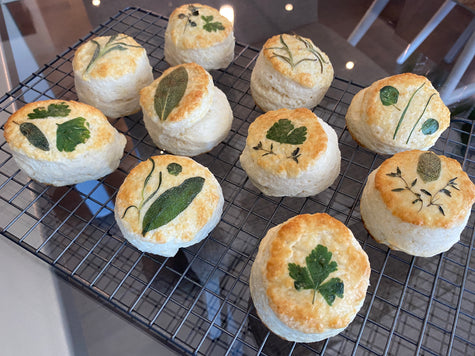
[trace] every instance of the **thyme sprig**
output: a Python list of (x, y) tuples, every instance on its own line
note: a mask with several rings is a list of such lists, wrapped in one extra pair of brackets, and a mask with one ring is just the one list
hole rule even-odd
[(265, 152), (262, 156), (266, 156), (272, 154), (276, 154), (273, 151), (273, 144), (271, 144), (270, 149), (265, 149), (261, 141), (259, 141), (258, 145), (254, 146), (253, 149), (256, 150), (261, 150)]
[(412, 202), (412, 204), (415, 204), (419, 202), (421, 203), (420, 207), (418, 211), (420, 211), (423, 207), (423, 201), (421, 197), (421, 194), (414, 191), (413, 188), (417, 183), (417, 178), (416, 178), (412, 181), (410, 185), (408, 183), (404, 177), (402, 177), (402, 173), (399, 167), (397, 167), (396, 172), (392, 172), (387, 174), (387, 176), (392, 177), (396, 177), (402, 180), (405, 186), (402, 188), (396, 188), (391, 190), (394, 192), (401, 192), (406, 190), (413, 194), (415, 198)]
[[(323, 71), (323, 63), (327, 63), (322, 56), (312, 44), (311, 42), (297, 35), (293, 36), (306, 45), (305, 46), (305, 50), (312, 54), (315, 58), (309, 57), (303, 58), (295, 62), (292, 52), (287, 44), (284, 39), (281, 33), (280, 38), (281, 47), (269, 47), (264, 50), (274, 50), (271, 58), (276, 57), (281, 59), (288, 63), (291, 67), (293, 69), (302, 62), (309, 61), (315, 62), (318, 61), (321, 69), (321, 74)], [(275, 50), (281, 50), (285, 52), (285, 55), (281, 54), (275, 52)]]
[(439, 210), (440, 213), (445, 216), (445, 213), (442, 207), (442, 204), (436, 202), (439, 198), (438, 196), (441, 192), (449, 197), (452, 197), (451, 192), (448, 188), (452, 188), (456, 190), (461, 190), (457, 187), (457, 183), (454, 181), (459, 177), (455, 177), (451, 179), (450, 179), (448, 183), (441, 189), (433, 195), (429, 192), (421, 189), (422, 192), (427, 195), (430, 196), (430, 200), (427, 206), (437, 206)]
[(395, 188), (390, 191), (397, 192), (408, 191), (413, 194), (415, 198), (412, 202), (412, 204), (420, 203), (420, 207), (418, 211), (421, 211), (424, 206), (424, 201), (422, 197), (425, 196), (430, 197), (425, 207), (436, 206), (439, 212), (445, 217), (445, 212), (443, 208), (441, 203), (439, 203), (440, 193), (444, 194), (449, 197), (452, 197), (452, 193), (449, 188), (452, 188), (456, 190), (461, 190), (457, 187), (457, 183), (456, 181), (458, 177), (455, 177), (449, 180), (445, 186), (439, 190), (434, 194), (425, 189), (421, 188), (419, 189), (420, 193), (414, 190), (417, 183), (417, 178), (415, 179), (409, 184), (403, 176), (401, 171), (399, 167), (397, 167), (396, 172), (393, 172), (386, 174), (387, 176), (401, 179), (404, 183), (404, 187), (400, 188)]
[(126, 36), (118, 38), (118, 34), (113, 34), (109, 39), (103, 47), (94, 39), (90, 40), (96, 47), (92, 57), (87, 67), (86, 68), (85, 73), (89, 73), (89, 72), (96, 62), (102, 57), (115, 50), (124, 51), (131, 47), (134, 48), (142, 48), (138, 45), (133, 45), (123, 42)]
[(301, 156), (300, 149), (298, 146), (291, 154), (291, 155), (286, 158), (292, 159), (297, 163), (299, 163), (298, 160), (299, 157)]
[(196, 7), (192, 5), (188, 5), (188, 13), (186, 14), (182, 13), (178, 14), (178, 18), (181, 19), (185, 19), (186, 17), (186, 22), (184, 27), (183, 32), (185, 32), (188, 26), (194, 27), (198, 26), (197, 25), (193, 18), (199, 16), (199, 7)]

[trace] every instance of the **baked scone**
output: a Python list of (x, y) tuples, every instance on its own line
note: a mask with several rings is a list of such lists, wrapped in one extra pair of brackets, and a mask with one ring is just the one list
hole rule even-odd
[(259, 54), (251, 74), (250, 87), (252, 96), (257, 106), (265, 111), (276, 110), (282, 108), (287, 108), (291, 109), (303, 107), (311, 109), (320, 103), (332, 83), (334, 75), (333, 67), (327, 55), (314, 45), (310, 39), (298, 35), (280, 34), (267, 40)]
[(194, 63), (189, 63), (169, 68), (150, 85), (140, 91), (140, 102), (143, 112), (143, 119), (147, 130), (153, 141), (159, 148), (178, 155), (193, 156), (208, 152), (227, 136), (231, 128), (233, 114), (229, 103), (224, 93), (214, 85), (211, 75), (202, 67)]
[(116, 130), (99, 110), (91, 106), (74, 101), (52, 100), (47, 100), (27, 104), (10, 116), (4, 128), (4, 136), (10, 147), (14, 158), (20, 168), (26, 172), (31, 178), (39, 182), (59, 186), (69, 185), (100, 178), (112, 172), (118, 167), (125, 148), (126, 138)]
[(206, 5), (196, 3), (183, 5), (175, 9), (170, 16), (165, 35), (165, 59), (172, 67), (184, 63), (189, 63), (193, 62), (199, 64), (207, 70), (226, 68), (232, 61), (234, 57), (234, 52), (235, 42), (233, 30), (233, 24), (217, 10)]
[(180, 248), (189, 246), (202, 241), (218, 223), (221, 217), (224, 201), (221, 188), (218, 182), (209, 170), (190, 158), (170, 155), (163, 155), (152, 157), (133, 168), (122, 184), (117, 195), (115, 205), (115, 218), (120, 229), (126, 239), (140, 250), (167, 257), (174, 256)]
[(357, 93), (352, 100), (346, 115), (346, 121), (347, 127), (354, 140), (362, 146), (380, 154), (392, 154), (407, 150), (416, 149), (427, 150), (433, 146), (442, 133), (450, 125), (450, 112), (441, 99), (439, 94), (428, 79), (423, 76), (410, 73), (404, 73), (385, 78), (375, 82), (370, 86)]
[(333, 128), (319, 118), (311, 111), (305, 108), (293, 109), (281, 109), (268, 112), (258, 117), (249, 127), (245, 147), (240, 157), (240, 163), (254, 185), (263, 193), (270, 196), (281, 196), (304, 197), (315, 195), (329, 187), (339, 175), (341, 158), (337, 136)]
[(398, 153), (383, 162), (380, 167), (371, 173), (364, 188), (360, 202), (360, 210), (362, 219), (366, 228), (375, 240), (388, 246), (392, 249), (403, 251), (408, 254), (416, 256), (429, 257), (448, 250), (460, 239), (460, 235), (469, 218), (472, 205), (475, 201), (475, 186), (456, 160), (428, 151), (412, 150)]
[(340, 333), (350, 324), (363, 304), (369, 283), (370, 269), (368, 257), (350, 231), (343, 223), (326, 214), (305, 214), (296, 216), (270, 229), (260, 243), (257, 255), (251, 269), (250, 280), (250, 293), (258, 315), (264, 324), (277, 335), (289, 341), (304, 342), (316, 342)]
[(79, 101), (89, 104), (99, 109), (109, 118), (116, 118), (140, 111), (139, 98), (139, 90), (153, 82), (152, 68), (147, 57), (146, 50), (131, 37), (124, 34), (115, 34), (117, 35), (97, 37), (81, 45), (76, 51), (72, 62), (75, 86)]

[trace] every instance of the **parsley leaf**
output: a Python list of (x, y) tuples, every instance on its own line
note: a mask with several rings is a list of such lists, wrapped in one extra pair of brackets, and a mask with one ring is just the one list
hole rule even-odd
[(28, 114), (28, 119), (42, 119), (50, 117), (65, 117), (69, 115), (70, 111), (69, 107), (70, 106), (63, 102), (58, 104), (52, 103), (47, 108), (43, 107), (34, 108), (33, 112)]
[(332, 256), (332, 252), (328, 251), (327, 247), (319, 244), (311, 252), (306, 258), (306, 265), (305, 267), (292, 263), (288, 263), (289, 276), (295, 280), (294, 285), (297, 290), (308, 289), (314, 289), (312, 304), (314, 303), (317, 290), (321, 294), (327, 303), (331, 306), (336, 298), (336, 296), (343, 298), (344, 288), (344, 282), (339, 278), (333, 278), (328, 281), (323, 283), (331, 273), (337, 270), (337, 264), (335, 261), (331, 261)]
[(202, 28), (209, 32), (216, 32), (219, 30), (225, 30), (225, 29), (221, 22), (210, 22), (213, 21), (213, 17), (212, 15), (208, 16), (204, 16), (202, 15), (201, 17), (204, 22), (205, 20), (205, 23)]
[(77, 145), (85, 142), (89, 139), (90, 135), (90, 131), (86, 126), (87, 123), (85, 119), (81, 117), (78, 117), (57, 125), (56, 142), (57, 149), (62, 152), (70, 152), (74, 151)]
[(307, 129), (304, 125), (298, 128), (295, 128), (291, 121), (287, 119), (281, 119), (277, 122), (267, 131), (266, 138), (280, 143), (297, 145), (302, 144), (306, 139)]

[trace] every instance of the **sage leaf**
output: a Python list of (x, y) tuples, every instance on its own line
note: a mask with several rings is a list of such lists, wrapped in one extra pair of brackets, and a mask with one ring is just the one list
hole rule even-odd
[(33, 146), (44, 151), (49, 151), (49, 144), (47, 139), (40, 129), (32, 123), (26, 122), (21, 124), (20, 125), (20, 131), (27, 139)]
[(169, 174), (176, 176), (180, 174), (182, 170), (182, 166), (180, 164), (176, 163), (171, 163), (167, 166), (167, 170)]
[(424, 135), (430, 135), (434, 133), (439, 129), (439, 125), (438, 121), (432, 118), (430, 118), (423, 123), (421, 130)]
[(277, 122), (267, 131), (266, 138), (280, 143), (287, 144), (297, 145), (302, 144), (306, 139), (307, 129), (304, 125), (298, 128), (294, 128), (294, 126), (290, 120), (286, 119), (281, 119)]
[(65, 117), (69, 115), (70, 111), (69, 107), (70, 106), (63, 102), (57, 104), (53, 103), (49, 105), (46, 109), (43, 107), (34, 108), (33, 112), (28, 114), (28, 119), (41, 119), (51, 117)]
[(61, 152), (70, 152), (74, 151), (77, 145), (86, 142), (90, 137), (90, 130), (86, 127), (87, 121), (83, 117), (78, 117), (57, 125), (56, 139), (56, 143), (57, 149)]
[(205, 179), (201, 177), (192, 177), (185, 180), (182, 184), (171, 188), (162, 193), (150, 206), (144, 216), (142, 223), (142, 235), (144, 236), (148, 232), (164, 225), (171, 221), (187, 208), (202, 189), (205, 181)]
[(165, 121), (171, 112), (180, 102), (186, 90), (188, 82), (188, 74), (185, 68), (182, 66), (175, 69), (163, 78), (160, 81), (155, 92), (154, 103), (155, 110), (161, 121)]
[(417, 172), (424, 182), (428, 182), (437, 180), (440, 176), (441, 170), (441, 161), (439, 157), (434, 153), (429, 151), (422, 153), (419, 157), (417, 168)]
[(388, 106), (396, 104), (398, 100), (399, 95), (399, 91), (394, 87), (390, 86), (386, 86), (380, 89), (380, 99), (382, 103), (384, 106)]

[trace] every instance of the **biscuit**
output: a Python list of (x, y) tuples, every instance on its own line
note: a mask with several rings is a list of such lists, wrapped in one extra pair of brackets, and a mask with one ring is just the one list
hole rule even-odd
[(81, 45), (75, 53), (73, 61), (74, 82), (79, 101), (89, 104), (99, 109), (109, 118), (116, 118), (140, 111), (139, 98), (139, 91), (153, 81), (153, 73), (145, 49), (136, 42), (132, 37), (122, 34), (117, 34), (112, 36), (105, 36), (97, 37)]
[[(363, 304), (369, 283), (370, 269), (368, 257), (350, 231), (344, 224), (326, 214), (303, 214), (294, 217), (270, 229), (260, 243), (258, 252), (251, 269), (250, 280), (250, 293), (258, 315), (264, 324), (277, 335), (289, 341), (304, 342), (316, 342), (340, 333), (350, 324)], [(314, 274), (308, 275), (309, 265)]]
[(442, 133), (450, 125), (450, 112), (441, 99), (439, 94), (428, 79), (422, 76), (410, 73), (404, 73), (379, 80), (356, 94), (352, 100), (346, 115), (346, 122), (348, 130), (357, 143), (379, 154), (392, 154), (407, 150), (416, 149), (427, 150), (433, 146)]
[(233, 25), (227, 18), (223, 16), (215, 9), (206, 5), (198, 4), (187, 4), (179, 7), (174, 10), (171, 15), (165, 33), (165, 59), (172, 67), (184, 63), (196, 63), (208, 70), (226, 68), (233, 61), (235, 43), (233, 31)]
[(39, 182), (59, 186), (69, 185), (100, 178), (112, 172), (118, 167), (125, 148), (126, 138), (115, 129), (101, 112), (94, 107), (74, 101), (48, 100), (27, 104), (10, 116), (5, 126), (4, 135), (12, 151), (13, 156), (19, 167), (23, 170), (33, 179)]
[(332, 65), (327, 55), (314, 45), (310, 39), (296, 35), (280, 34), (267, 40), (259, 54), (255, 66), (252, 71), (250, 85), (251, 93), (256, 105), (264, 111), (276, 110), (282, 108), (287, 108), (291, 109), (303, 107), (311, 109), (320, 103), (333, 81), (334, 73)]
[(218, 223), (221, 216), (224, 202), (221, 187), (211, 172), (206, 168), (190, 158), (170, 155), (162, 155), (152, 157), (133, 168), (122, 184), (118, 192), (115, 204), (115, 218), (120, 229), (126, 239), (141, 251), (168, 257), (173, 256), (177, 253), (179, 248), (190, 246), (203, 240)]
[(240, 157), (241, 166), (245, 170), (251, 181), (260, 191), (269, 196), (286, 196), (305, 197), (315, 195), (329, 187), (339, 175), (341, 158), (337, 136), (334, 129), (306, 108), (292, 109), (281, 109), (268, 112), (258, 117), (249, 127), (245, 147)]
[(468, 221), (472, 205), (475, 201), (475, 186), (456, 160), (427, 151), (413, 150), (398, 153), (384, 161), (381, 166), (370, 174), (364, 188), (360, 202), (360, 210), (362, 219), (366, 228), (375, 240), (392, 248), (414, 256), (429, 257), (448, 250), (459, 240), (461, 233)]
[(153, 141), (159, 148), (178, 155), (195, 156), (209, 151), (227, 136), (231, 128), (233, 114), (225, 94), (218, 88), (214, 86), (211, 75), (200, 66), (194, 63), (188, 63), (167, 69), (163, 74), (150, 85), (143, 89), (140, 94), (140, 102), (143, 112), (143, 119), (147, 130)]

